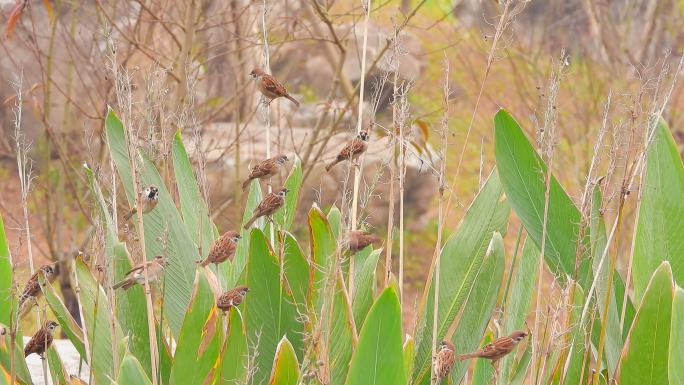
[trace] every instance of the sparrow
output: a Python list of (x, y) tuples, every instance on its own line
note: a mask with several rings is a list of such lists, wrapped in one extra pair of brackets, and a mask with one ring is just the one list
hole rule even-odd
[(238, 242), (242, 237), (240, 235), (237, 231), (227, 231), (216, 240), (214, 242), (206, 258), (197, 262), (203, 267), (213, 263), (217, 265), (229, 259), (232, 260), (236, 250)]
[(509, 336), (501, 337), (495, 340), (474, 352), (463, 354), (458, 357), (459, 360), (463, 360), (475, 357), (489, 359), (494, 363), (512, 351), (528, 334), (527, 332), (518, 330), (520, 331), (515, 331)]
[(249, 287), (242, 285), (244, 286), (238, 286), (234, 288), (223, 293), (217, 300), (217, 307), (223, 311), (224, 313), (229, 311), (231, 307), (240, 305), (249, 291)]
[(339, 153), (334, 161), (326, 165), (326, 171), (330, 171), (335, 165), (346, 160), (354, 160), (367, 150), (369, 136), (368, 132), (364, 131), (360, 131), (356, 138), (347, 143), (343, 149)]
[(280, 208), (284, 205), (286, 194), (290, 191), (286, 188), (282, 187), (266, 195), (266, 197), (260, 202), (258, 206), (254, 209), (252, 218), (245, 224), (244, 229), (248, 229), (257, 219), (263, 216), (270, 216), (276, 212)]
[(160, 279), (162, 275), (164, 267), (169, 264), (163, 256), (159, 255), (153, 258), (153, 260), (147, 261), (137, 265), (125, 274), (125, 278), (111, 287), (115, 290), (121, 288), (126, 290), (136, 284), (144, 285), (145, 279), (145, 266), (147, 266), (148, 281), (151, 282)]
[(255, 68), (250, 72), (250, 76), (257, 81), (257, 87), (262, 94), (268, 101), (268, 103), (279, 97), (285, 97), (299, 107), (300, 103), (290, 95), (281, 83), (271, 75), (266, 73), (260, 68)]
[(434, 359), (433, 366), (433, 370), (437, 378), (438, 383), (445, 378), (447, 378), (455, 362), (455, 349), (453, 344), (450, 341), (444, 340), (438, 345), (438, 351)]
[[(147, 214), (155, 208), (158, 202), (159, 195), (158, 193), (159, 191), (157, 187), (153, 185), (147, 187), (140, 192), (142, 203), (142, 210), (143, 214)], [(137, 208), (132, 208), (124, 217), (124, 221), (127, 221), (135, 215), (137, 211)]]
[(42, 293), (38, 279), (40, 272), (42, 272), (46, 280), (51, 282), (55, 277), (55, 269), (53, 265), (43, 265), (29, 278), (19, 299), (18, 307), (21, 315), (29, 307), (27, 307), (32, 301), (28, 300), (36, 300)]
[(288, 157), (283, 154), (279, 154), (279, 155), (262, 161), (256, 164), (252, 169), (248, 178), (243, 182), (242, 187), (244, 191), (248, 187), (252, 180), (257, 179), (264, 180), (269, 178), (277, 174), (282, 166), (288, 161)]
[(29, 341), (25, 347), (24, 351), (25, 357), (29, 356), (30, 354), (35, 353), (39, 355), (43, 360), (45, 351), (49, 348), (53, 341), (53, 337), (52, 333), (54, 332), (55, 328), (59, 326), (57, 322), (49, 320), (44, 323), (43, 327), (36, 332)]
[(362, 231), (356, 230), (354, 231), (349, 231), (347, 235), (346, 244), (350, 252), (354, 254), (361, 250), (362, 250), (373, 243), (380, 241), (379, 237), (373, 234)]

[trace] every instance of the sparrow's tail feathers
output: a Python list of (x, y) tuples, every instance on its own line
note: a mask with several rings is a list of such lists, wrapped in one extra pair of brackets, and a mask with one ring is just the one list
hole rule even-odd
[(129, 211), (129, 212), (124, 215), (124, 222), (126, 222), (129, 220), (136, 214), (137, 210), (138, 209), (134, 208)]
[(462, 354), (456, 357), (459, 361), (461, 361), (472, 358), (478, 357), (478, 352), (474, 352), (470, 353)]
[(244, 181), (242, 185), (242, 189), (243, 191), (247, 189), (247, 188), (250, 184), (252, 180), (253, 179), (248, 179)]
[(288, 94), (286, 94), (285, 97), (296, 105), (296, 107), (300, 107), (300, 104), (295, 98)]
[(258, 218), (259, 217), (255, 215), (244, 225), (244, 229), (247, 230), (251, 227), (251, 226)]
[(125, 290), (126, 290), (131, 287), (133, 283), (132, 281), (128, 279), (125, 279), (113, 285), (112, 289), (115, 290), (122, 288)]
[(339, 162), (336, 160), (332, 162), (327, 165), (326, 165), (325, 169), (326, 167), (326, 172), (328, 172)]
[(205, 258), (205, 259), (195, 261), (202, 267), (206, 267), (210, 263), (209, 258)]

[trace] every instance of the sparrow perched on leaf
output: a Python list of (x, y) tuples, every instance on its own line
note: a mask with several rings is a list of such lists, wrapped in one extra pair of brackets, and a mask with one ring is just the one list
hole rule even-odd
[(252, 218), (245, 224), (244, 229), (248, 229), (257, 219), (263, 216), (270, 216), (276, 212), (280, 208), (284, 205), (286, 194), (290, 191), (286, 188), (282, 187), (266, 195), (266, 197), (260, 202), (258, 206), (254, 209)]
[(356, 159), (363, 153), (367, 150), (369, 136), (368, 132), (364, 131), (360, 131), (356, 137), (346, 144), (344, 148), (340, 151), (335, 160), (327, 165), (326, 166), (326, 171), (330, 171), (335, 165), (346, 160), (350, 160), (352, 161)]
[(53, 332), (59, 325), (57, 322), (49, 320), (44, 323), (43, 327), (36, 332), (29, 341), (25, 347), (24, 351), (25, 357), (26, 357), (33, 353), (38, 354), (43, 360), (45, 351), (50, 347), (53, 341)]
[(483, 358), (491, 360), (494, 363), (512, 351), (517, 345), (520, 342), (529, 334), (524, 331), (514, 331), (511, 335), (499, 338), (486, 345), (480, 349), (474, 352), (464, 354), (459, 356), (459, 360), (463, 360), (471, 358)]
[(249, 291), (249, 287), (242, 285), (244, 286), (238, 286), (234, 288), (223, 293), (217, 300), (217, 307), (223, 311), (224, 313), (229, 311), (231, 307), (240, 305)]
[(213, 243), (208, 255), (205, 259), (198, 261), (198, 262), (203, 268), (211, 263), (213, 263), (217, 265), (229, 259), (232, 259), (235, 253), (237, 247), (238, 241), (242, 238), (237, 231), (227, 231), (222, 235)]
[(164, 267), (169, 264), (163, 256), (158, 255), (154, 257), (154, 259), (139, 264), (125, 274), (125, 278), (111, 287), (115, 290), (121, 288), (126, 290), (136, 284), (144, 285), (145, 279), (145, 265), (147, 268), (148, 282), (152, 282), (161, 278)]
[[(147, 187), (140, 192), (142, 204), (142, 210), (143, 214), (147, 214), (155, 208), (158, 202), (159, 196), (159, 191), (157, 187), (153, 185)], [(137, 208), (133, 208), (132, 210), (127, 213), (124, 217), (124, 221), (127, 221), (135, 215), (137, 211)]]
[(379, 237), (373, 234), (358, 230), (353, 231), (349, 231), (347, 235), (346, 244), (351, 253), (354, 254), (361, 250), (362, 250), (373, 243), (380, 241)]
[(288, 157), (284, 154), (280, 154), (276, 156), (262, 161), (256, 164), (252, 169), (248, 178), (243, 182), (242, 186), (243, 190), (248, 187), (252, 180), (257, 179), (264, 180), (269, 178), (277, 174), (282, 166), (288, 161)]
[(52, 265), (43, 265), (29, 278), (19, 299), (18, 307), (20, 314), (23, 314), (25, 310), (27, 310), (30, 303), (37, 299), (42, 293), (38, 278), (40, 273), (42, 272), (46, 280), (51, 282), (55, 277), (55, 267)]
[(445, 378), (447, 378), (455, 362), (455, 349), (453, 344), (450, 341), (444, 340), (438, 345), (438, 350), (433, 362), (433, 370), (438, 380), (438, 382)]
[(268, 101), (268, 103), (279, 97), (285, 97), (299, 107), (300, 103), (295, 98), (291, 96), (280, 82), (271, 75), (266, 73), (260, 68), (255, 68), (250, 72), (250, 76), (255, 79), (257, 83), (257, 87), (262, 94)]

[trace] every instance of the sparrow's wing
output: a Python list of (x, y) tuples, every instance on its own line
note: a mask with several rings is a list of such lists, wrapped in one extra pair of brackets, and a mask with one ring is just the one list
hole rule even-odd
[(137, 272), (139, 272), (143, 270), (143, 264), (138, 264), (140, 265), (137, 265), (130, 270), (125, 273), (124, 276), (128, 277), (132, 275)]
[(340, 152), (337, 158), (345, 159), (349, 159), (363, 152), (365, 148), (364, 142), (358, 139), (354, 139), (347, 144)]
[(261, 178), (267, 176), (271, 173), (274, 166), (272, 161), (270, 159), (259, 163), (255, 165), (250, 174), (250, 179)]
[(288, 94), (286, 90), (273, 76), (269, 75), (264, 75), (262, 79), (263, 85), (266, 90), (270, 92), (278, 95), (283, 96)]
[(44, 349), (44, 347), (46, 336), (45, 328), (41, 328), (34, 334), (25, 347), (25, 355), (28, 355), (32, 353), (37, 353)]
[(263, 201), (259, 204), (254, 213), (259, 216), (272, 214), (276, 210), (282, 205), (282, 201), (280, 197), (279, 197), (272, 192), (265, 197)]

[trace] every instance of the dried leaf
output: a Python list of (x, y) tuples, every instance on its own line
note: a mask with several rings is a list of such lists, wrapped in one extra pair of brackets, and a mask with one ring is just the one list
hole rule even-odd
[(8, 38), (11, 38), (18, 22), (22, 15), (24, 10), (28, 4), (28, 0), (18, 0), (17, 4), (13, 7), (8, 18), (6, 28), (6, 34)]

